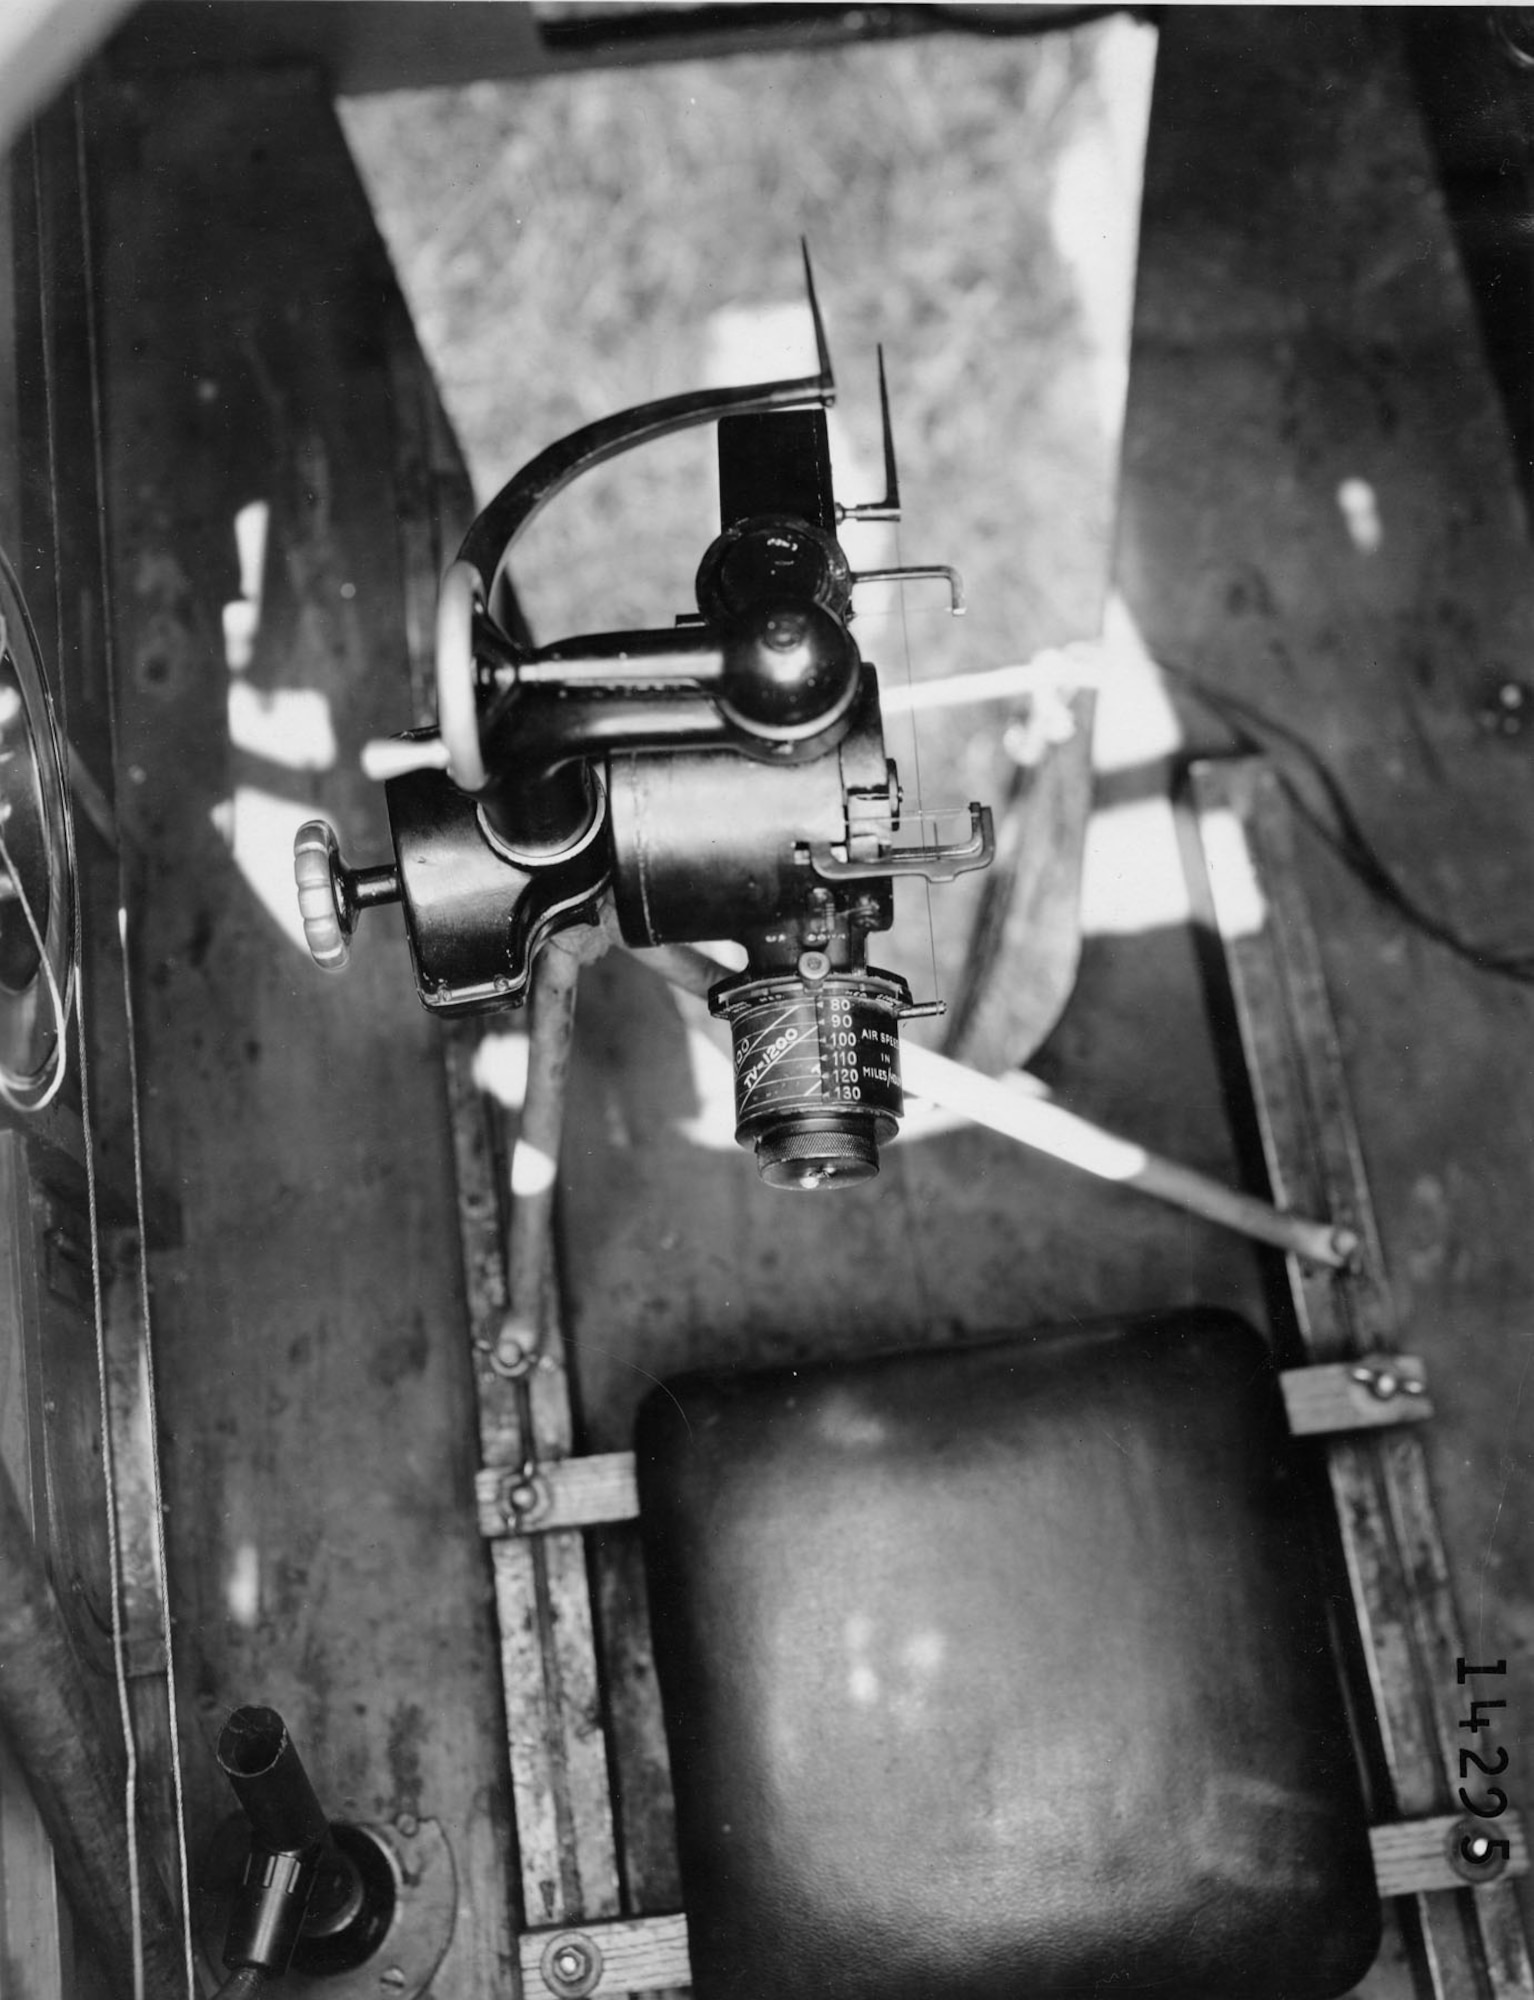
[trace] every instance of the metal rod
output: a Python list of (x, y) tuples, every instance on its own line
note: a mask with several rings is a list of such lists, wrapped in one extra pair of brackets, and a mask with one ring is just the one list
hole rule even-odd
[[(904, 1083), (910, 1093), (1025, 1146), (1099, 1178), (1120, 1183), (1242, 1235), (1334, 1269), (1347, 1268), (1357, 1244), (1348, 1231), (1282, 1211), (1113, 1134), (1044, 1097), (1013, 1090), (999, 1080), (920, 1046), (905, 1044), (901, 1052)], [(702, 998), (727, 970), (702, 953), (679, 945), (646, 950), (638, 955), (673, 984)]]
[(512, 1201), (508, 1246), (508, 1308), (497, 1339), (496, 1365), (508, 1373), (521, 1373), (543, 1346), (547, 1302), (544, 1295), (564, 1120), (580, 958), (553, 942), (539, 953), (533, 974), (530, 1013), (528, 1081), (510, 1171)]
[[(55, 1865), (73, 1913), (96, 1947), (114, 1992), (127, 1990), (133, 1953), (123, 1757), (101, 1728), (79, 1660), (10, 1476), (0, 1467), (0, 1725), (25, 1775), (52, 1843)], [(151, 1864), (139, 1872), (145, 1967), (150, 1992), (166, 1995), (185, 1989), (178, 1921), (165, 1885)]]
[(885, 716), (1015, 700), (1020, 696), (1053, 690), (1065, 693), (1101, 684), (1099, 649), (1047, 649), (1028, 660), (994, 668), (911, 683), (895, 683), (881, 690), (881, 706)]

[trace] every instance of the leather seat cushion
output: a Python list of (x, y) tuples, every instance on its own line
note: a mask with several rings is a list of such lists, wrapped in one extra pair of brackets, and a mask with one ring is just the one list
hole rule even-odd
[(1379, 1909), (1365, 1819), (1276, 1378), (1263, 1340), (1232, 1314), (1198, 1311), (841, 1366), (684, 1377), (651, 1394), (638, 1421), (640, 1496), (656, 1656), (670, 1745), (695, 1987), (702, 2000), (976, 2000), (1149, 1990), (1193, 2000), (1325, 2000), (1348, 1990), (1378, 1949)]

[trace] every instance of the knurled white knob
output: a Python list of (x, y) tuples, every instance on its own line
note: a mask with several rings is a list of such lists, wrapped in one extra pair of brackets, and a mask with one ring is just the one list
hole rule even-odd
[(344, 969), (350, 958), (350, 935), (354, 924), (343, 885), (343, 870), (336, 834), (326, 821), (312, 820), (300, 826), (294, 841), (294, 872), (305, 938), (313, 960), (324, 970), (338, 972)]

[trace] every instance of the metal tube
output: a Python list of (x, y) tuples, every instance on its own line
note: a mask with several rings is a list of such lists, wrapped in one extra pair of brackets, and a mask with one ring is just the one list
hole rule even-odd
[(497, 1342), (495, 1362), (505, 1372), (521, 1373), (541, 1348), (545, 1331), (547, 1277), (560, 1148), (562, 1139), (580, 957), (554, 940), (539, 953), (533, 973), (530, 1013), (528, 1081), (510, 1168), (512, 1201), (508, 1248), (508, 1308)]
[[(125, 1805), (125, 1761), (119, 1746), (105, 1735), (28, 1522), (8, 1474), (0, 1467), (0, 1727), (24, 1773), (52, 1844), (55, 1864), (72, 1912), (94, 1945), (113, 1993), (131, 1990), (133, 1918)], [(139, 1841), (139, 1899), (146, 1981), (150, 1992), (167, 1996), (185, 1990), (185, 1972), (178, 1921), (168, 1892), (151, 1859), (152, 1843)]]
[[(1270, 1204), (1153, 1153), (1040, 1096), (1013, 1090), (997, 1079), (924, 1048), (906, 1043), (900, 1052), (904, 1082), (909, 1092), (1008, 1138), (1101, 1179), (1119, 1182), (1237, 1233), (1331, 1268), (1347, 1268), (1357, 1241), (1346, 1230), (1278, 1210)], [(727, 970), (704, 954), (682, 946), (668, 946), (643, 952), (640, 959), (679, 987), (702, 998)]]
[(330, 1825), (282, 1717), (267, 1706), (244, 1706), (228, 1718), (217, 1741), (217, 1758), (258, 1838), (275, 1852), (292, 1853), (326, 1842)]

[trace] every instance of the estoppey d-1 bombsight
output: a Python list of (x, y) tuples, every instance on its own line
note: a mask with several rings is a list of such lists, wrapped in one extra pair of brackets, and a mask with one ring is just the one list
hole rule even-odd
[[(866, 964), (867, 935), (891, 927), (895, 874), (945, 881), (992, 859), (990, 812), (971, 804), (967, 837), (954, 844), (900, 845), (901, 787), (884, 747), (878, 683), (849, 630), (856, 582), (941, 577), (962, 611), (961, 582), (947, 567), (853, 572), (835, 532), (843, 519), (898, 519), (898, 488), (881, 354), (886, 498), (843, 509), (832, 494), (826, 413), (836, 392), (806, 256), (819, 363), (815, 376), (672, 397), (601, 420), (550, 446), (520, 471), (476, 519), (443, 582), (437, 622), (438, 728), (371, 746), (369, 769), (386, 779), (394, 864), (351, 870), (328, 824), (310, 821), (297, 836), (295, 866), (308, 944), (322, 967), (341, 968), (359, 912), (374, 903), (401, 902), (422, 1002), (449, 1016), (522, 1004), (537, 951), (558, 930), (594, 923), (610, 890), (623, 940), (637, 947), (733, 938), (746, 949), (747, 968), (712, 987), (709, 1006), (731, 1026), (738, 1133), (770, 1185), (809, 1190), (869, 1179), (902, 1111), (897, 1022), (919, 1012), (903, 978)], [(534, 513), (584, 472), (630, 448), (708, 421), (717, 422), (721, 529), (697, 570), (697, 610), (670, 629), (604, 632), (533, 646), (508, 582), (507, 558)]]

